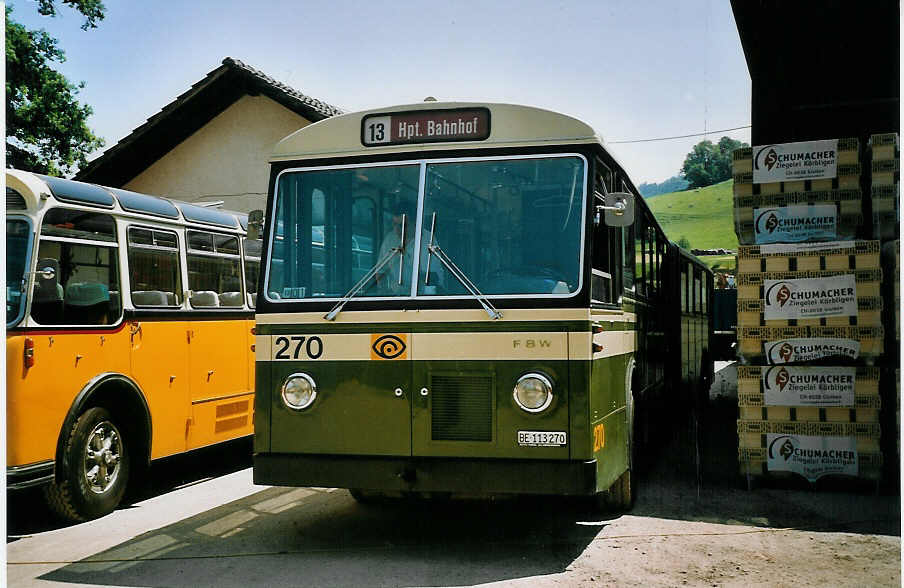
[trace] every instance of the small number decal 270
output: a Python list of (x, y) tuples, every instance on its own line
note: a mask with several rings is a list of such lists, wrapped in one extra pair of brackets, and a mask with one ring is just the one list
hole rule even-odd
[(593, 451), (596, 452), (604, 448), (605, 446), (605, 431), (603, 423), (596, 425), (593, 429)]
[(320, 337), (316, 336), (307, 337), (303, 336), (280, 336), (275, 339), (274, 344), (276, 347), (274, 358), (278, 360), (300, 359), (299, 357), (303, 350), (305, 357), (301, 359), (318, 359), (323, 354), (323, 343)]

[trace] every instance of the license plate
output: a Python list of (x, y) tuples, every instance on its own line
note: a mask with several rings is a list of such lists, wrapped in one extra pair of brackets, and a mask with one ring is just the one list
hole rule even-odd
[(563, 431), (518, 431), (517, 435), (519, 446), (536, 447), (560, 447), (567, 445), (567, 434)]

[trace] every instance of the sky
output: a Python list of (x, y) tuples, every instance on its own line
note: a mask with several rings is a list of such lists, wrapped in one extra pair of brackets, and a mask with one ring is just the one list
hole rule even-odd
[(546, 108), (573, 116), (593, 125), (636, 184), (662, 181), (676, 174), (693, 145), (706, 137), (716, 143), (723, 134), (749, 143), (750, 129), (665, 141), (618, 143), (739, 127), (750, 124), (751, 82), (728, 0), (449, 1), (265, 0), (104, 0), (106, 16), (96, 29), (80, 30), (85, 17), (58, 1), (58, 17), (40, 17), (34, 0), (9, 0), (13, 19), (30, 28), (42, 28), (58, 40), (67, 60), (56, 67), (72, 82), (86, 82), (78, 98), (95, 110), (88, 124), (111, 147), (220, 64), (225, 57), (233, 57), (306, 94), (349, 111), (420, 102), (429, 95), (438, 99), (518, 103)]

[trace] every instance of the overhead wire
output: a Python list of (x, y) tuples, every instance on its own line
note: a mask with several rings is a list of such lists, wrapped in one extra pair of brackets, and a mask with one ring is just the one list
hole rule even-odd
[(663, 137), (644, 139), (610, 141), (606, 141), (606, 144), (621, 144), (634, 143), (649, 142), (670, 140), (677, 139), (694, 137), (726, 132), (751, 128), (751, 125), (745, 125), (732, 128), (717, 130), (711, 130), (697, 133), (675, 136)]

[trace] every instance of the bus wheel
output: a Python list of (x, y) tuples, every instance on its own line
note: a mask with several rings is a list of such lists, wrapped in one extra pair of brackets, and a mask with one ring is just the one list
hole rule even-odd
[(627, 468), (617, 480), (605, 491), (597, 495), (598, 507), (605, 511), (615, 511), (622, 512), (630, 510), (633, 506), (635, 497), (632, 475), (636, 463), (635, 444), (635, 404), (633, 394), (629, 393), (626, 400)]
[(632, 482), (631, 469), (625, 471), (607, 491), (608, 497), (608, 502), (611, 508), (618, 511), (627, 511), (632, 508), (634, 500), (634, 495)]
[(62, 518), (72, 521), (82, 521), (100, 517), (112, 512), (123, 497), (129, 476), (130, 462), (126, 442), (109, 411), (99, 406), (86, 410), (77, 420), (69, 433), (64, 452), (62, 480), (45, 487), (45, 496), (51, 509)]

